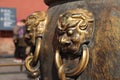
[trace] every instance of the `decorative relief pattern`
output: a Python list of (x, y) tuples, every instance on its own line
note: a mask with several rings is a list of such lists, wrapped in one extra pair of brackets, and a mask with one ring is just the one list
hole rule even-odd
[[(90, 42), (91, 37), (93, 32), (93, 23), (94, 21), (93, 14), (87, 10), (83, 9), (76, 9), (72, 10), (69, 10), (62, 14), (60, 16), (58, 19), (57, 36), (58, 45), (58, 49), (56, 51), (55, 58), (56, 64), (58, 71), (59, 78), (62, 80), (65, 80), (65, 77), (72, 77), (80, 75), (80, 73), (84, 70), (87, 65), (89, 57), (89, 52), (88, 45)], [(65, 65), (63, 59), (67, 59), (74, 60), (75, 58), (79, 58), (78, 67), (77, 65), (74, 69), (70, 70), (65, 70), (66, 67), (63, 65)]]
[(33, 53), (30, 55), (28, 55), (25, 61), (25, 66), (28, 71), (35, 77), (38, 77), (40, 73), (39, 66), (40, 68), (40, 65), (38, 61), (39, 61), (38, 59), (40, 54), (40, 50), (42, 38), (44, 34), (47, 23), (47, 18), (48, 18), (46, 13), (44, 12), (43, 12), (37, 11), (39, 12), (35, 12), (27, 17), (26, 20), (26, 37), (25, 35), (26, 39), (30, 40), (28, 42), (32, 43), (32, 46), (35, 46), (35, 50), (34, 53)]

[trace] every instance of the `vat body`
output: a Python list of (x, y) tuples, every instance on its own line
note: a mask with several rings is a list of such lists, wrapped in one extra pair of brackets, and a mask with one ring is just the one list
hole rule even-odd
[[(89, 45), (89, 54), (90, 56), (88, 64), (83, 72), (78, 76), (76, 80), (120, 80), (120, 37), (120, 1), (118, 0), (44, 0), (44, 1), (49, 7), (47, 11), (48, 17), (48, 22), (44, 35), (41, 46), (40, 57), (40, 61), (41, 65), (40, 69), (41, 73), (41, 79), (44, 80), (60, 80), (58, 74), (55, 64), (55, 57), (54, 59), (55, 53), (55, 49), (58, 45), (57, 41), (56, 40), (56, 34), (57, 34), (56, 30), (58, 18), (60, 15), (68, 10), (72, 10), (77, 8), (84, 9), (88, 10), (89, 11), (93, 14), (94, 18), (94, 27), (93, 34), (91, 38), (91, 42)], [(68, 79), (71, 80), (75, 80), (73, 79)]]

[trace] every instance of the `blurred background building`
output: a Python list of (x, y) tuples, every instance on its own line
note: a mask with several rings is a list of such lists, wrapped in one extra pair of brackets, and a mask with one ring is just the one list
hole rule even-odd
[(46, 11), (48, 7), (47, 6), (43, 1), (44, 0), (0, 0), (0, 54), (13, 54), (14, 52), (14, 46), (12, 36), (13, 38), (13, 34), (12, 30), (16, 22), (27, 17), (29, 15), (35, 11)]

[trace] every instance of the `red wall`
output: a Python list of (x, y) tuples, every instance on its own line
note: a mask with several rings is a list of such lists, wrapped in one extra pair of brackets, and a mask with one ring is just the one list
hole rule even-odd
[(14, 8), (16, 8), (17, 14), (16, 18), (17, 16), (17, 20), (19, 20), (25, 18), (30, 14), (35, 11), (46, 11), (48, 7), (47, 7), (43, 1), (44, 0), (0, 0), (0, 7)]
[[(43, 0), (0, 0), (0, 7), (12, 8), (16, 8), (17, 14), (16, 16), (18, 21), (19, 20), (25, 18), (29, 15), (35, 11), (46, 11), (48, 7), (44, 4)], [(1, 32), (0, 30), (0, 46), (1, 44), (0, 49), (0, 54), (6, 54), (4, 53), (10, 54), (14, 54), (15, 47), (14, 46), (12, 37), (9, 38), (5, 37), (5, 38), (1, 36), (5, 36), (2, 34), (9, 34), (9, 32), (8, 31), (4, 32)]]

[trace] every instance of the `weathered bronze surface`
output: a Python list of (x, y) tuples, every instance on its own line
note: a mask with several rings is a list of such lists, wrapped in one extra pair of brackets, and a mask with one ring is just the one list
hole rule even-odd
[(28, 71), (34, 75), (32, 76), (38, 77), (40, 74), (40, 69), (39, 71), (40, 65), (40, 63), (38, 61), (40, 53), (40, 49), (43, 35), (44, 35), (44, 33), (47, 23), (47, 14), (44, 12), (37, 11), (39, 12), (35, 12), (30, 15), (26, 18), (26, 38), (30, 40), (29, 41), (32, 45), (30, 46), (35, 46), (35, 50), (32, 54), (28, 55), (26, 59), (25, 60), (25, 66)]
[[(49, 7), (47, 11), (48, 17), (48, 23), (42, 42), (40, 52), (40, 58), (41, 64), (42, 64), (40, 68), (41, 72), (41, 79), (44, 80), (60, 80), (58, 73), (58, 69), (56, 68), (55, 61), (55, 57), (57, 47), (58, 49), (62, 47), (62, 46), (58, 44), (65, 42), (60, 39), (56, 37), (58, 37), (57, 25), (58, 26), (57, 22), (59, 19), (59, 15), (64, 14), (66, 11), (76, 9), (78, 8), (89, 11), (93, 14), (95, 23), (94, 24), (94, 30), (92, 35), (90, 39), (90, 42), (88, 46), (89, 50), (89, 54), (90, 56), (88, 64), (86, 68), (81, 74), (81, 75), (76, 77), (73, 79), (68, 79), (71, 80), (115, 80), (120, 80), (120, 60), (119, 62), (120, 54), (120, 30), (120, 1), (118, 0), (45, 0), (45, 3), (47, 3)], [(70, 61), (71, 65), (74, 66), (74, 63), (77, 61)], [(61, 72), (64, 67), (64, 65), (62, 65), (61, 68), (59, 68)], [(65, 74), (61, 75), (64, 79)], [(63, 49), (64, 53), (66, 52), (66, 48), (65, 50)], [(61, 51), (59, 53), (61, 56)], [(72, 33), (72, 31), (68, 32), (71, 33)], [(61, 29), (61, 28), (62, 27), (58, 28)], [(57, 41), (60, 40), (60, 42)], [(76, 48), (75, 51), (77, 50)], [(62, 56), (61, 59), (63, 58)]]
[[(82, 57), (81, 55), (80, 61), (77, 66), (73, 69), (69, 71), (65, 72), (65, 67), (64, 69), (65, 65), (65, 63), (64, 65), (62, 59), (58, 50), (56, 50), (55, 59), (56, 64), (58, 71), (58, 75), (60, 80), (67, 80), (66, 76), (67, 77), (71, 77), (70, 78), (78, 76), (83, 72), (86, 67), (88, 63), (89, 57), (89, 51), (87, 46), (85, 45), (83, 46), (83, 50)], [(71, 66), (72, 66), (72, 65), (71, 64)], [(68, 68), (69, 68), (69, 67), (68, 66)]]
[[(64, 12), (66, 13), (61, 14), (59, 18), (58, 18), (57, 35), (58, 46), (55, 47), (58, 47), (57, 51), (56, 49), (55, 60), (58, 70), (59, 77), (61, 80), (65, 80), (65, 76), (68, 77), (74, 77), (80, 75), (81, 73), (85, 68), (88, 62), (89, 58), (89, 51), (88, 47), (87, 47), (90, 42), (91, 36), (92, 38), (93, 28), (93, 23), (94, 19), (92, 13), (89, 12), (89, 11), (82, 9), (79, 8), (71, 10)], [(76, 67), (71, 70), (65, 71), (68, 71), (64, 73), (65, 67), (67, 66), (62, 66), (67, 64), (64, 64), (62, 59), (67, 59), (69, 61), (68, 59), (73, 60), (79, 57), (79, 61), (80, 60), (76, 66)], [(68, 67), (67, 67), (68, 69), (70, 68)], [(64, 76), (61, 75), (65, 74), (64, 75)]]
[(41, 37), (42, 37), (45, 30), (45, 29), (47, 22), (47, 14), (46, 13), (41, 11), (36, 11), (38, 12), (35, 12), (30, 15), (26, 18), (26, 38), (29, 38), (31, 43), (34, 44), (35, 44), (35, 41), (36, 37), (40, 36)]
[[(86, 10), (80, 9), (79, 8), (77, 9), (70, 10), (66, 12), (63, 14), (61, 14), (58, 20), (57, 33), (57, 37), (59, 45), (58, 46), (60, 50), (64, 53), (68, 53), (70, 56), (70, 53), (76, 55), (79, 50), (80, 46), (82, 46), (84, 44), (88, 45), (90, 41), (93, 31), (93, 23), (94, 19), (92, 13), (91, 13)], [(71, 57), (73, 57), (72, 55)]]

